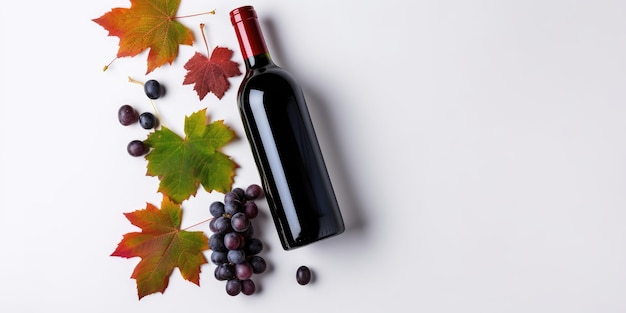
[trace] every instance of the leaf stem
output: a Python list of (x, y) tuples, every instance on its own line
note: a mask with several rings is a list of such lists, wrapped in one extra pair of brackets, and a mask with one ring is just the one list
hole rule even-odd
[(153, 100), (151, 99), (149, 99), (154, 110), (156, 114), (160, 124), (163, 126), (167, 127), (167, 126), (164, 122)]
[(194, 227), (210, 221), (214, 218), (212, 217), (207, 219), (206, 219), (202, 221), (187, 227), (181, 230), (187, 230)]
[(111, 65), (114, 61), (118, 59), (117, 55), (116, 57), (111, 60), (108, 64), (103, 67), (103, 72), (107, 70)]
[(208, 40), (207, 42), (206, 36), (204, 30), (205, 25), (206, 24), (202, 23), (200, 24), (200, 28), (205, 45), (205, 46), (207, 53), (207, 57), (210, 57), (210, 53), (208, 45)]
[(132, 78), (133, 77), (128, 76), (128, 81), (134, 83), (138, 84), (143, 86), (144, 84), (144, 82), (139, 81)]
[(180, 16), (176, 16), (171, 19), (178, 19), (192, 17), (203, 15), (212, 14), (214, 15), (215, 13), (215, 8), (214, 10), (207, 12), (200, 13), (196, 14)]

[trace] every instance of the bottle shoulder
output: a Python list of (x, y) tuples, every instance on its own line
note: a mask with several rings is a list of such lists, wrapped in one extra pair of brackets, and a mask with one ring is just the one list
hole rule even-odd
[(280, 67), (276, 66), (269, 66), (255, 69), (253, 69), (247, 72), (244, 78), (244, 81), (251, 81), (255, 82), (262, 81), (267, 81), (271, 80), (277, 82), (282, 80), (283, 81), (295, 82), (293, 75), (286, 70)]
[(293, 75), (281, 67), (275, 66), (270, 67), (266, 67), (250, 70), (252, 71), (247, 72), (242, 82), (240, 91), (245, 93), (251, 90), (262, 90), (266, 92), (280, 92), (284, 93), (286, 89), (291, 89), (295, 92), (300, 92), (300, 86)]

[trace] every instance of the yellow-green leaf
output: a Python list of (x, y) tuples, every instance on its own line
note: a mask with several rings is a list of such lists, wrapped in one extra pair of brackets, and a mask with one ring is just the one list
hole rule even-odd
[(175, 267), (179, 268), (181, 275), (187, 280), (199, 286), (199, 276), (202, 265), (208, 263), (202, 252), (209, 249), (208, 239), (202, 231), (192, 231), (181, 230), (182, 210), (179, 205), (172, 202), (164, 196), (160, 209), (148, 203), (145, 209), (124, 214), (133, 225), (141, 228), (142, 232), (132, 232), (125, 234), (112, 255), (127, 258), (137, 257), (142, 258), (131, 275), (136, 281), (139, 300), (147, 295), (158, 292), (164, 292), (168, 285), (170, 277)]

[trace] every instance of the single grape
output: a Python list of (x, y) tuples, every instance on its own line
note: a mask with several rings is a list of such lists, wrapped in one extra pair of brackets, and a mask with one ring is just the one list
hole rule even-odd
[(151, 129), (155, 127), (157, 123), (157, 119), (156, 118), (152, 113), (148, 112), (145, 112), (140, 115), (139, 116), (139, 122), (142, 128), (147, 129)]
[(243, 236), (235, 232), (230, 232), (224, 235), (224, 241), (225, 247), (229, 250), (235, 250), (239, 249), (242, 245), (243, 241)]
[(219, 201), (214, 201), (216, 202), (211, 203), (209, 209), (210, 214), (215, 217), (219, 217), (223, 215), (225, 212), (224, 207), (224, 203), (223, 203)]
[(247, 280), (242, 280), (241, 283), (242, 288), (241, 291), (244, 295), (251, 295), (255, 293), (256, 289), (256, 287), (253, 281), (249, 279), (245, 279)]
[(242, 288), (241, 282), (237, 279), (231, 279), (226, 282), (225, 290), (226, 289), (227, 294), (231, 296), (235, 296), (239, 294), (241, 292)]
[(222, 251), (217, 251), (213, 250), (210, 257), (211, 261), (216, 265), (220, 265), (226, 263), (228, 263), (227, 253)]
[(143, 141), (139, 140), (132, 140), (127, 146), (127, 151), (131, 156), (138, 157), (143, 155), (148, 151), (147, 147)]
[(224, 205), (224, 211), (231, 216), (239, 212), (242, 212), (243, 207), (241, 202), (237, 199), (233, 199), (233, 200), (226, 201)]
[(238, 196), (235, 192), (231, 191), (229, 192), (227, 192), (224, 196), (224, 202), (226, 203), (233, 200), (240, 200)]
[(251, 256), (260, 253), (263, 249), (263, 244), (261, 240), (257, 238), (250, 238), (250, 239), (246, 241), (244, 250), (246, 254)]
[(249, 201), (244, 204), (243, 211), (248, 218), (250, 219), (254, 219), (258, 214), (258, 207), (255, 202)]
[(231, 264), (223, 264), (217, 266), (214, 273), (216, 279), (222, 281), (232, 279), (236, 278), (235, 277), (235, 270), (233, 265)]
[(158, 81), (153, 79), (149, 80), (144, 83), (144, 91), (147, 97), (151, 99), (157, 99), (162, 96), (163, 91), (162, 87)]
[(239, 264), (244, 263), (246, 259), (246, 255), (244, 251), (242, 250), (228, 250), (227, 254), (227, 258), (229, 262), (235, 264)]
[(253, 272), (253, 273), (258, 274), (265, 272), (267, 268), (267, 264), (264, 258), (260, 256), (256, 255), (254, 255), (250, 257), (248, 261), (252, 268)]
[(217, 231), (217, 233), (224, 234), (232, 230), (231, 222), (230, 218), (228, 218), (224, 216), (220, 216), (220, 217), (215, 218), (214, 226)]
[(253, 274), (253, 270), (251, 266), (248, 262), (242, 262), (244, 263), (236, 264), (235, 267), (235, 274), (236, 276), (239, 280), (243, 280), (250, 279)]
[(127, 104), (125, 104), (120, 107), (118, 111), (118, 119), (121, 124), (125, 126), (127, 126), (137, 122), (139, 118), (139, 115), (137, 111), (131, 106)]
[(245, 191), (245, 195), (246, 199), (251, 200), (252, 200), (256, 199), (260, 197), (262, 193), (262, 189), (259, 185), (255, 184), (252, 184), (248, 186)]
[(209, 238), (209, 246), (211, 250), (215, 251), (224, 252), (228, 251), (226, 248), (224, 244), (224, 235), (219, 233), (213, 233)]
[(298, 268), (296, 274), (296, 279), (299, 285), (305, 285), (307, 284), (311, 281), (312, 275), (310, 269), (306, 266), (303, 265)]
[(218, 231), (218, 230), (215, 225), (216, 219), (214, 218), (209, 221), (209, 230), (213, 233), (219, 232)]
[(238, 232), (243, 232), (247, 230), (250, 225), (250, 221), (243, 212), (238, 212), (231, 217), (231, 225), (233, 229), (234, 230)]
[(245, 200), (245, 191), (241, 188), (237, 187), (231, 190), (233, 191), (231, 192), (235, 193), (240, 200)]

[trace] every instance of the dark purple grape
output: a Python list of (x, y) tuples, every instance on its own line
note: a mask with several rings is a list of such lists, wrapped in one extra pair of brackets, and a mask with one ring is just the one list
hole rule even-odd
[(243, 207), (240, 201), (236, 199), (226, 201), (224, 205), (224, 211), (231, 216), (239, 212), (242, 212)]
[(237, 187), (233, 189), (232, 188), (232, 192), (236, 194), (239, 200), (245, 200), (245, 191), (241, 188)]
[(138, 157), (143, 155), (148, 151), (147, 147), (143, 141), (139, 140), (132, 140), (127, 146), (127, 151), (131, 156)]
[(236, 264), (235, 267), (235, 274), (236, 276), (239, 280), (243, 280), (250, 279), (253, 274), (253, 270), (251, 266), (248, 262), (242, 262), (244, 263)]
[(216, 202), (211, 203), (209, 209), (210, 214), (215, 217), (219, 217), (223, 215), (225, 212), (224, 207), (224, 203), (223, 203), (219, 201), (214, 201)]
[(242, 245), (243, 241), (243, 236), (235, 232), (230, 232), (224, 235), (224, 241), (225, 247), (229, 250), (235, 250), (239, 249)]
[(155, 127), (157, 123), (157, 119), (156, 118), (152, 113), (148, 112), (145, 112), (140, 115), (139, 116), (139, 122), (142, 128), (147, 129), (151, 129)]
[(226, 203), (233, 200), (240, 200), (238, 196), (235, 192), (231, 191), (229, 192), (227, 192), (224, 196), (224, 202)]
[(261, 240), (257, 238), (250, 238), (250, 239), (246, 241), (244, 250), (246, 254), (250, 256), (255, 255), (259, 253), (263, 250), (263, 244)]
[(246, 199), (251, 200), (252, 200), (256, 199), (260, 197), (262, 193), (262, 189), (259, 185), (255, 184), (252, 184), (248, 186), (245, 191), (245, 195)]
[(215, 251), (224, 252), (228, 251), (225, 246), (224, 243), (224, 235), (219, 233), (213, 233), (209, 238), (209, 246), (211, 250)]
[(213, 233), (219, 232), (218, 231), (215, 225), (216, 219), (214, 218), (209, 221), (209, 230)]
[(264, 258), (260, 256), (256, 255), (250, 257), (248, 261), (252, 268), (253, 269), (253, 273), (258, 274), (265, 272), (267, 268), (267, 264)]
[(234, 230), (238, 232), (243, 232), (247, 230), (250, 225), (250, 221), (243, 212), (238, 212), (231, 217), (231, 225), (233, 229)]
[(232, 279), (236, 278), (235, 277), (235, 270), (233, 265), (229, 264), (221, 264), (223, 265), (218, 265), (215, 270), (214, 275), (217, 280), (222, 281)]
[(305, 285), (307, 284), (311, 281), (312, 275), (310, 269), (306, 266), (303, 265), (298, 268), (296, 274), (296, 279), (299, 285)]
[(151, 79), (144, 83), (144, 91), (147, 97), (151, 99), (158, 99), (163, 94), (163, 90), (162, 87), (159, 82), (153, 79)]
[(214, 276), (216, 280), (221, 281), (225, 280), (227, 279), (223, 279), (221, 275), (221, 270), (220, 266), (217, 266), (214, 271)]
[(258, 214), (258, 207), (255, 202), (249, 201), (244, 204), (243, 211), (248, 218), (250, 219), (254, 219)]
[(137, 111), (131, 106), (127, 104), (125, 104), (120, 107), (118, 111), (118, 119), (121, 124), (125, 126), (127, 126), (137, 122), (139, 118), (139, 115)]
[(256, 287), (253, 281), (249, 279), (247, 279), (241, 281), (241, 287), (242, 285), (241, 293), (245, 295), (251, 295), (255, 293), (256, 289)]
[(230, 263), (236, 264), (240, 264), (246, 261), (246, 253), (242, 250), (229, 250), (227, 253), (227, 258)]
[(219, 233), (224, 234), (232, 230), (231, 222), (230, 218), (228, 218), (224, 216), (220, 216), (220, 217), (215, 218), (214, 227), (217, 231), (215, 232)]
[(237, 279), (231, 279), (226, 282), (225, 290), (226, 289), (227, 294), (231, 296), (235, 296), (239, 294), (241, 292), (242, 288), (241, 282)]
[(226, 263), (228, 263), (227, 253), (222, 251), (214, 251), (216, 250), (212, 251), (210, 258), (213, 264), (214, 263), (216, 265), (220, 265)]

